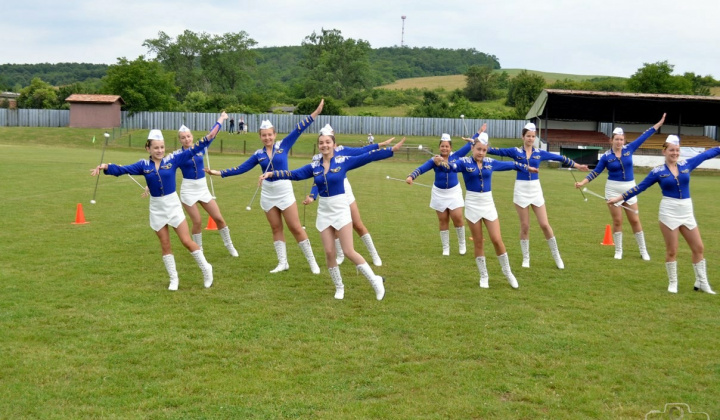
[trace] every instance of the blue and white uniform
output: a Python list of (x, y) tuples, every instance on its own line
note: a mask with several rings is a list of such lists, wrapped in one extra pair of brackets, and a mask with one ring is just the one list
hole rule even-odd
[[(447, 209), (453, 210), (464, 206), (462, 194), (462, 190), (459, 184), (456, 172), (446, 171), (444, 168), (436, 166), (432, 158), (431, 158), (415, 170), (409, 175), (413, 180), (422, 174), (432, 169), (435, 171), (435, 179), (433, 183), (431, 195), (430, 207), (439, 212), (443, 212)], [(466, 155), (470, 151), (472, 144), (468, 142), (462, 147), (448, 156), (448, 162), (452, 162)]]
[[(372, 144), (362, 147), (353, 147), (337, 146), (334, 150), (334, 156), (355, 156), (370, 152), (371, 151), (379, 149), (378, 144)], [(344, 183), (345, 194), (349, 205), (356, 201), (350, 184), (346, 176)], [(316, 201), (318, 194), (318, 189), (316, 184), (313, 184), (310, 195)], [(317, 154), (313, 156), (312, 161), (322, 161), (322, 154)]]
[[(514, 191), (513, 202), (522, 208), (532, 205), (539, 207), (545, 203), (539, 179), (538, 173), (524, 172), (520, 171), (517, 173)], [(528, 165), (529, 167), (539, 168), (541, 162), (546, 160), (553, 161), (558, 161), (571, 167), (575, 165), (574, 161), (564, 156), (548, 152), (534, 147), (529, 157), (527, 155), (523, 147), (503, 148), (497, 148), (489, 147), (487, 153), (492, 155), (510, 157), (516, 162)]]
[[(221, 176), (225, 177), (243, 174), (259, 164), (263, 172), (274, 171), (288, 171), (288, 157), (290, 150), (299, 137), (314, 121), (313, 116), (308, 116), (298, 123), (293, 131), (286, 137), (274, 144), (272, 155), (268, 156), (265, 148), (258, 149), (251, 157), (239, 166), (221, 171)], [(260, 200), (261, 208), (266, 212), (275, 207), (283, 211), (296, 202), (291, 182), (285, 179), (270, 178), (263, 182)]]
[(492, 174), (495, 171), (504, 171), (513, 170), (528, 173), (527, 165), (518, 162), (500, 161), (491, 158), (485, 157), (480, 168), (473, 157), (463, 157), (449, 164), (449, 170), (455, 172), (461, 172), (463, 176), (466, 188), (465, 207), (465, 216), (470, 222), (475, 223), (482, 219), (493, 221), (497, 219), (498, 217), (491, 190)]
[(187, 160), (179, 166), (183, 176), (180, 192), (181, 202), (188, 206), (192, 206), (199, 201), (206, 203), (210, 202), (213, 198), (208, 188), (204, 168), (204, 156), (207, 150), (203, 148), (192, 155), (192, 159)]
[(332, 156), (329, 169), (325, 174), (322, 160), (316, 161), (292, 171), (285, 170), (281, 171), (274, 171), (271, 179), (276, 178), (282, 180), (304, 180), (312, 177), (318, 189), (319, 202), (316, 223), (316, 228), (321, 232), (331, 226), (338, 230), (352, 221), (349, 204), (345, 195), (344, 181), (347, 171), (360, 167), (374, 161), (385, 159), (393, 156), (393, 151), (388, 148), (376, 150), (357, 156)]
[(690, 181), (690, 173), (704, 161), (720, 155), (720, 147), (714, 147), (692, 158), (685, 160), (679, 160), (677, 164), (678, 176), (676, 177), (665, 164), (655, 167), (640, 184), (622, 194), (623, 199), (627, 201), (644, 191), (655, 183), (659, 184), (663, 195), (659, 210), (659, 221), (673, 230), (682, 225), (692, 230), (697, 226), (693, 211), (693, 205), (690, 195), (689, 185)]
[[(608, 172), (608, 177), (605, 188), (605, 197), (610, 198), (615, 197), (636, 186), (634, 178), (633, 163), (632, 155), (644, 142), (656, 132), (655, 128), (651, 127), (633, 142), (626, 144), (622, 147), (621, 156), (618, 158), (612, 149), (607, 151), (601, 156), (597, 165), (586, 177), (588, 182), (592, 181), (596, 178), (607, 168)], [(636, 204), (637, 198), (633, 197), (626, 204)], [(614, 205), (620, 207), (624, 202), (619, 202)]]
[(122, 166), (110, 163), (104, 173), (108, 175), (120, 176), (127, 174), (144, 176), (150, 193), (150, 226), (157, 232), (166, 225), (176, 228), (186, 219), (176, 189), (176, 171), (182, 164), (191, 159), (198, 152), (209, 146), (214, 139), (205, 137), (187, 150), (178, 150), (164, 157), (157, 168), (152, 158), (141, 160), (132, 165)]

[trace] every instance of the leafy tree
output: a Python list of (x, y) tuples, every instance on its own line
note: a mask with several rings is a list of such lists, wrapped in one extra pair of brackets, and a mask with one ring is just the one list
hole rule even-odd
[(174, 73), (164, 71), (158, 62), (147, 61), (141, 56), (132, 62), (123, 57), (119, 59), (117, 64), (108, 68), (107, 76), (103, 78), (103, 92), (109, 94), (120, 95), (126, 103), (124, 108), (130, 112), (149, 111), (171, 111), (179, 108), (175, 96), (178, 90), (174, 82)]
[(338, 29), (327, 30), (322, 29), (321, 34), (313, 33), (305, 38), (302, 44), (303, 48), (303, 58), (300, 64), (307, 69), (307, 76), (305, 80), (305, 95), (310, 96), (322, 96), (343, 99), (355, 92), (370, 87), (371, 73), (369, 61), (370, 44), (362, 40), (344, 39)]
[(502, 85), (507, 83), (507, 71), (501, 74), (494, 72), (492, 67), (488, 66), (480, 66), (474, 65), (469, 68), (465, 74), (466, 78), (466, 87), (464, 91), (466, 97), (471, 100), (478, 101), (483, 101), (500, 98), (499, 91)]
[(57, 95), (57, 91), (53, 86), (37, 77), (32, 79), (30, 85), (20, 90), (20, 95), (17, 99), (17, 108), (40, 109), (54, 109), (59, 107), (60, 103)]
[(205, 92), (199, 91), (194, 91), (187, 94), (183, 103), (183, 107), (186, 111), (191, 112), (204, 112), (208, 110), (208, 96)]
[[(306, 98), (300, 101), (297, 105), (295, 113), (302, 115), (309, 115), (316, 110), (322, 97), (318, 97)], [(339, 103), (331, 98), (325, 98), (325, 102), (322, 111), (322, 115), (345, 115)]]
[(670, 64), (666, 61), (651, 63), (646, 63), (631, 76), (627, 83), (628, 90), (632, 92), (649, 93), (680, 94), (693, 94), (693, 82), (682, 76), (673, 76), (672, 72), (675, 66)]
[(545, 83), (544, 78), (536, 74), (530, 73), (523, 69), (517, 76), (510, 81), (510, 85), (508, 91), (507, 105), (516, 107), (516, 118), (524, 119), (527, 113), (537, 97), (543, 90)]

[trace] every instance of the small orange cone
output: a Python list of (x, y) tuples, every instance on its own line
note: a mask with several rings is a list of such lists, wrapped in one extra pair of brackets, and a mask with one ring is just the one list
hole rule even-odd
[(614, 246), (613, 236), (612, 234), (611, 227), (610, 225), (606, 225), (605, 233), (603, 241), (600, 245), (610, 245)]
[(209, 230), (218, 230), (216, 223), (213, 218), (209, 216), (208, 219), (208, 223), (206, 228), (204, 229)]
[(72, 222), (72, 224), (85, 224), (90, 223), (85, 220), (82, 204), (78, 202), (76, 210), (75, 222)]

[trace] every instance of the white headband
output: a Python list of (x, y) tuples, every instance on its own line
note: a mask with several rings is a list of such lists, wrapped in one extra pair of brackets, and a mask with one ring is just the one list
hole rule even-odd
[(323, 136), (330, 136), (334, 135), (334, 131), (332, 127), (328, 124), (327, 124), (320, 130), (319, 134)]
[(613, 130), (613, 135), (624, 135), (624, 132), (622, 128), (618, 127)]
[(669, 135), (666, 140), (666, 142), (671, 144), (678, 145), (679, 147), (680, 141), (680, 140), (678, 136), (674, 135)]
[(181, 132), (189, 132), (190, 130), (189, 128), (184, 125), (181, 125), (181, 126), (178, 131)]
[(537, 131), (536, 127), (534, 123), (528, 123), (524, 126), (524, 130), (525, 129), (529, 131), (533, 131), (533, 132)]
[(263, 120), (260, 125), (259, 129), (269, 129), (274, 128), (273, 124), (268, 120)]
[(483, 145), (487, 145), (489, 142), (489, 137), (487, 133), (483, 132), (478, 136), (477, 141), (483, 144)]
[(148, 136), (148, 140), (163, 140), (164, 142), (164, 139), (161, 131), (157, 129), (153, 129), (149, 132)]
[(451, 138), (449, 134), (445, 133), (443, 133), (441, 137), (440, 141), (451, 141)]

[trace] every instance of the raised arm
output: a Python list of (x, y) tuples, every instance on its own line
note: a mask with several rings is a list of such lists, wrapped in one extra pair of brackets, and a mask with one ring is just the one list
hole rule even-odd
[(660, 121), (650, 128), (641, 134), (642, 135), (627, 145), (627, 149), (628, 148), (633, 152), (637, 150), (647, 139), (657, 132), (664, 123), (666, 115), (666, 113), (664, 113)]
[(205, 137), (209, 139), (214, 139), (219, 131), (220, 131), (224, 122), (228, 117), (228, 116), (224, 110), (218, 118), (216, 124), (212, 127), (210, 131)]
[(691, 171), (693, 170), (703, 162), (706, 160), (713, 158), (720, 155), (720, 147), (713, 147), (691, 158), (686, 161)]

